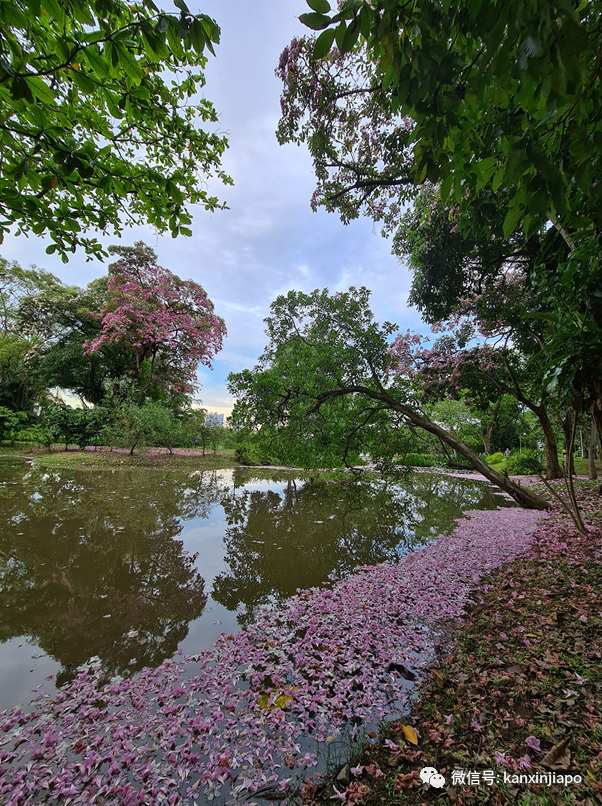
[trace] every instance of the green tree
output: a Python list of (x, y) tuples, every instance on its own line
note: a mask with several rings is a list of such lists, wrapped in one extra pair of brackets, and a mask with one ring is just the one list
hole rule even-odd
[(8, 437), (13, 436), (15, 432), (22, 427), (27, 417), (21, 412), (17, 413), (3, 406), (0, 406), (0, 443)]
[(212, 53), (221, 33), (216, 22), (204, 14), (191, 14), (183, 0), (175, 0), (179, 15), (161, 12), (152, 0), (129, 4), (121, 0), (6, 0), (0, 4), (0, 143), (2, 154), (2, 175), (0, 179), (0, 240), (6, 232), (46, 234), (53, 240), (46, 252), (58, 252), (66, 263), (68, 253), (81, 246), (90, 255), (103, 256), (102, 246), (87, 230), (120, 233), (125, 225), (147, 222), (161, 232), (190, 235), (191, 214), (187, 205), (199, 203), (211, 211), (223, 205), (206, 191), (205, 180), (213, 174), (226, 183), (232, 182), (219, 165), (228, 141), (221, 135), (199, 128), (198, 123), (213, 123), (218, 120), (212, 103), (197, 96), (204, 84), (205, 49)]
[(507, 192), (499, 201), (505, 212), (504, 232), (510, 235), (520, 222), (529, 235), (549, 220), (560, 228), (569, 243), (584, 229), (598, 231), (602, 225), (602, 189), (596, 179), (599, 174), (602, 139), (602, 89), (599, 46), (602, 18), (602, 3), (598, 0), (576, 3), (565, 0), (536, 0), (529, 4), (516, 0), (500, 3), (490, 0), (433, 3), (421, 0), (409, 4), (386, 0), (345, 0), (333, 15), (328, 0), (310, 0), (311, 12), (300, 16), (301, 21), (314, 30), (324, 30), (313, 49), (316, 57), (336, 60), (337, 52), (329, 55), (335, 41), (339, 52), (351, 54), (361, 74), (368, 63), (377, 100), (386, 114), (408, 119), (412, 157), (408, 175), (416, 186), (427, 180), (442, 183), (445, 196), (451, 191), (459, 204), (486, 186)]
[[(306, 294), (292, 291), (276, 300), (271, 307), (271, 316), (266, 319), (269, 342), (256, 368), (228, 376), (230, 392), (237, 398), (234, 414), (251, 428), (257, 429), (266, 424), (273, 429), (277, 428), (292, 440), (308, 442), (312, 440), (320, 410), (334, 401), (346, 397), (364, 408), (361, 422), (345, 420), (347, 433), (369, 428), (372, 420), (389, 411), (401, 420), (434, 435), (466, 459), (472, 467), (509, 494), (522, 506), (542, 509), (548, 506), (543, 499), (494, 471), (470, 448), (422, 412), (412, 383), (395, 370), (394, 357), (390, 355), (388, 340), (396, 327), (390, 323), (377, 324), (369, 307), (369, 290), (351, 288), (348, 292), (329, 295), (327, 290)], [(354, 415), (355, 406), (349, 406)]]
[[(453, 198), (459, 230), (482, 241), (498, 239), (475, 212), (493, 205), (498, 210), (500, 236), (505, 240), (515, 233), (526, 243), (539, 232), (546, 232), (530, 279), (555, 328), (548, 347), (548, 365), (544, 380), (547, 391), (559, 391), (568, 407), (588, 410), (602, 435), (602, 285), (600, 265), (602, 221), (602, 186), (598, 181), (602, 135), (602, 94), (599, 47), (602, 4), (599, 0), (574, 4), (564, 0), (498, 3), (488, 0), (437, 3), (345, 0), (332, 15), (329, 0), (310, 0), (311, 12), (300, 17), (311, 29), (323, 31), (317, 40), (294, 40), (283, 53), (277, 70), (285, 85), (279, 136), (282, 141), (308, 142), (319, 182), (313, 201), (338, 210), (345, 221), (364, 212), (395, 230), (402, 205), (426, 179), (440, 186), (443, 199)], [(455, 276), (440, 276), (440, 299), (454, 289)]]
[(113, 440), (130, 449), (130, 455), (134, 453), (135, 448), (147, 446), (164, 447), (171, 449), (182, 440), (182, 428), (171, 410), (154, 401), (148, 401), (143, 405), (138, 405), (132, 402), (123, 404), (114, 418), (113, 431)]

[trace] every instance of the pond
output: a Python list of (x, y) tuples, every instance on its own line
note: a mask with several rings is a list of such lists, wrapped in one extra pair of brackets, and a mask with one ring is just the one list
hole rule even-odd
[(109, 675), (131, 675), (146, 667), (155, 667), (181, 649), (188, 655), (210, 648), (221, 632), (233, 633), (254, 622), (261, 608), (280, 605), (297, 591), (348, 575), (356, 566), (397, 563), (408, 550), (450, 530), (465, 509), (489, 509), (510, 503), (483, 483), (436, 473), (416, 472), (401, 482), (363, 484), (341, 483), (275, 471), (88, 470), (54, 469), (15, 459), (0, 459), (0, 710), (19, 704), (25, 707), (37, 688), (51, 692), (75, 676), (79, 666), (94, 656)]

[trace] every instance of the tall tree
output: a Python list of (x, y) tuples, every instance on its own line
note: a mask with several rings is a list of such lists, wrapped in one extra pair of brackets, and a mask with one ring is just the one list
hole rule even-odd
[[(348, 292), (329, 295), (328, 291), (315, 291), (310, 295), (292, 291), (276, 300), (271, 307), (271, 316), (266, 319), (269, 342), (256, 368), (229, 376), (229, 389), (238, 400), (234, 413), (243, 419), (247, 416), (255, 429), (265, 423), (282, 428), (292, 439), (309, 440), (313, 438), (316, 417), (321, 408), (341, 398), (350, 398), (364, 405), (363, 428), (369, 429), (373, 418), (379, 418), (382, 412), (389, 412), (400, 420), (432, 434), (469, 461), (472, 467), (509, 494), (522, 506), (543, 509), (548, 505), (542, 498), (493, 470), (469, 447), (428, 417), (421, 409), (413, 383), (396, 370), (396, 364), (389, 352), (389, 338), (397, 327), (391, 324), (377, 325), (369, 306), (369, 290), (352, 288)], [(355, 420), (346, 423), (349, 430), (359, 427)]]
[[(602, 186), (598, 181), (602, 135), (602, 91), (599, 47), (602, 4), (599, 0), (575, 5), (565, 0), (497, 3), (492, 0), (433, 3), (422, 0), (409, 4), (345, 0), (333, 14), (327, 0), (310, 0), (312, 11), (300, 17), (313, 30), (323, 30), (316, 40), (296, 40), (284, 51), (277, 71), (284, 83), (280, 140), (307, 141), (313, 156), (319, 183), (314, 202), (340, 211), (344, 221), (365, 212), (395, 230), (401, 205), (426, 179), (441, 186), (442, 199), (453, 198), (458, 229), (483, 241), (492, 233), (474, 211), (494, 204), (498, 211), (502, 239), (516, 234), (525, 243), (544, 230), (539, 259), (533, 265), (532, 282), (556, 327), (548, 346), (547, 391), (561, 388), (568, 405), (589, 410), (602, 435), (602, 274), (600, 264), (602, 221)], [(454, 277), (441, 277), (441, 297), (453, 288)]]
[(47, 234), (53, 241), (46, 252), (58, 252), (66, 263), (67, 253), (81, 246), (88, 254), (105, 255), (100, 244), (87, 230), (120, 233), (125, 225), (147, 222), (161, 232), (190, 235), (190, 204), (199, 203), (211, 211), (223, 205), (206, 191), (205, 179), (213, 174), (226, 183), (232, 183), (219, 164), (228, 140), (197, 125), (218, 121), (213, 104), (197, 95), (204, 85), (205, 49), (213, 53), (220, 36), (219, 26), (206, 14), (191, 14), (183, 0), (175, 0), (179, 15), (161, 12), (152, 0), (130, 4), (122, 0), (4, 0), (0, 5), (0, 243), (7, 232)]
[(345, 0), (332, 15), (329, 0), (310, 0), (311, 12), (300, 16), (301, 21), (314, 30), (322, 30), (312, 55), (325, 59), (336, 42), (339, 53), (353, 53), (359, 70), (369, 62), (381, 106), (388, 114), (410, 119), (412, 160), (409, 173), (413, 183), (440, 182), (461, 204), (467, 189), (471, 195), (486, 185), (509, 192), (501, 202), (505, 213), (504, 232), (511, 233), (520, 222), (530, 235), (549, 218), (570, 242), (584, 229), (602, 227), (602, 189), (598, 181), (602, 137), (602, 88), (599, 44), (602, 27), (602, 3), (598, 0), (576, 4), (565, 0), (537, 0), (528, 4), (518, 0), (501, 3), (490, 0), (433, 3), (421, 0), (409, 4), (386, 0)]
[(182, 280), (168, 270), (158, 265), (156, 252), (139, 240), (133, 247), (110, 247), (110, 252), (121, 258), (110, 266), (107, 297), (98, 316), (103, 331), (95, 338), (84, 343), (84, 352), (90, 356), (113, 344), (125, 348), (133, 358), (132, 377), (139, 387), (138, 394), (143, 395), (152, 385), (157, 383), (176, 394), (188, 393), (193, 390), (198, 365), (211, 366), (211, 360), (221, 348), (226, 331), (224, 321), (214, 313), (213, 304), (201, 286), (192, 280)]

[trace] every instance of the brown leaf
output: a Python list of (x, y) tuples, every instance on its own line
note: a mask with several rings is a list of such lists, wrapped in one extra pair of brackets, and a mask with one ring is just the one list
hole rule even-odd
[(444, 685), (444, 677), (442, 672), (440, 668), (434, 667), (432, 671), (433, 678), (438, 686), (441, 687)]
[(541, 762), (542, 766), (548, 770), (560, 772), (567, 772), (572, 769), (571, 762), (571, 756), (569, 746), (572, 740), (572, 736), (570, 735), (561, 742), (553, 747), (544, 757)]
[(507, 668), (506, 671), (509, 674), (516, 674), (521, 673), (522, 669), (522, 667), (520, 666), (514, 665), (512, 666)]

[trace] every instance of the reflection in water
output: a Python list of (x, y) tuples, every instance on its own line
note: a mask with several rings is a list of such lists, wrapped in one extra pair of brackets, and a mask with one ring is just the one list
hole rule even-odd
[(185, 552), (181, 541), (176, 539), (183, 529), (179, 517), (203, 516), (216, 501), (218, 486), (216, 481), (191, 474), (166, 474), (152, 480), (152, 492), (146, 487), (147, 475), (136, 473), (100, 473), (46, 472), (35, 467), (22, 469), (18, 482), (5, 468), (0, 514), (3, 525), (0, 542), (0, 641), (26, 634), (64, 667), (57, 681), (59, 685), (74, 676), (76, 667), (91, 657), (98, 655), (107, 674), (130, 672), (146, 666), (154, 667), (173, 654), (187, 633), (189, 622), (200, 616), (207, 602), (204, 581), (195, 566), (196, 557)]
[(450, 528), (467, 508), (488, 508), (504, 502), (499, 496), (494, 496), (488, 487), (457, 478), (417, 472), (403, 483), (345, 484), (296, 480), (287, 476), (282, 477), (281, 491), (253, 489), (253, 477), (249, 472), (236, 474), (234, 487), (222, 498), (227, 524), (225, 536), (227, 570), (216, 577), (211, 596), (231, 611), (244, 608), (238, 615), (239, 625), (245, 626), (254, 621), (258, 608), (267, 604), (280, 604), (299, 588), (305, 589), (319, 585), (330, 577), (344, 577), (358, 566), (398, 562), (409, 549)]
[(0, 461), (0, 641), (10, 654), (9, 640), (23, 636), (61, 664), (57, 684), (73, 678), (78, 666), (97, 655), (107, 675), (128, 674), (145, 666), (156, 667), (183, 643), (194, 620), (195, 643), (215, 631), (215, 615), (200, 619), (208, 603), (204, 580), (209, 558), (218, 560), (207, 581), (215, 607), (224, 606), (241, 626), (251, 623), (261, 606), (281, 602), (299, 588), (314, 587), (333, 577), (347, 576), (355, 566), (397, 562), (408, 549), (453, 526), (453, 521), (467, 508), (489, 508), (503, 502), (482, 484), (433, 474), (415, 474), (402, 483), (348, 484), (293, 478), (291, 474), (138, 470), (102, 471), (50, 470), (16, 461)]

